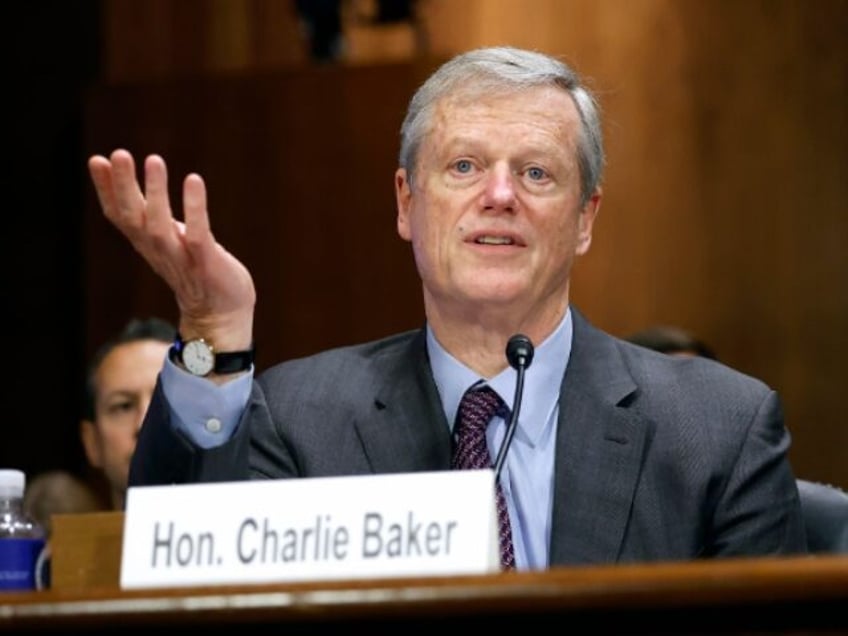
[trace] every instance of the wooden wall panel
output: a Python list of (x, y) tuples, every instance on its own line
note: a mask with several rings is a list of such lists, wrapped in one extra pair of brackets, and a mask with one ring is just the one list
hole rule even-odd
[[(270, 75), (99, 89), (89, 97), (89, 151), (107, 153), (116, 147), (131, 149), (140, 163), (149, 152), (161, 154), (168, 160), (171, 195), (179, 215), (181, 181), (190, 171), (204, 175), (209, 193), (211, 222), (217, 238), (253, 271), (258, 293), (256, 334), (260, 367), (284, 359), (421, 325), (420, 289), (408, 245), (396, 236), (392, 173), (396, 164), (398, 130), (408, 95), (425, 70), (405, 64)], [(148, 271), (121, 236), (103, 219), (91, 198), (87, 236), (92, 254), (89, 271), (89, 337), (93, 342), (106, 320), (117, 325), (128, 314), (155, 311), (176, 319), (174, 302), (165, 286)], [(106, 271), (99, 264), (111, 263)]]
[(307, 61), (307, 49), (293, 3), (289, 0), (146, 0), (102, 0), (102, 18), (103, 78), (110, 82), (126, 82), (214, 72), (223, 72), (276, 68), (301, 65)]

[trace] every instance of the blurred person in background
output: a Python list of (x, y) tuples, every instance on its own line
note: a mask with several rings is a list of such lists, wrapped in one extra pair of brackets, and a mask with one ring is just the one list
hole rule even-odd
[(717, 356), (714, 349), (688, 331), (679, 327), (668, 325), (655, 325), (634, 333), (627, 338), (630, 342), (664, 353), (673, 355), (696, 356), (717, 360)]
[(84, 410), (80, 428), (81, 437), (86, 456), (91, 466), (100, 471), (105, 479), (110, 508), (119, 510), (124, 508), (130, 461), (135, 448), (137, 435), (155, 387), (157, 377), (169, 348), (176, 336), (176, 328), (170, 323), (157, 317), (130, 320), (121, 332), (100, 346), (89, 364), (84, 391)]
[(52, 533), (52, 515), (57, 514), (86, 513), (105, 509), (105, 504), (92, 487), (82, 479), (70, 472), (63, 470), (50, 470), (38, 474), (28, 481), (24, 497), (24, 508), (28, 515), (43, 527), (48, 538)]

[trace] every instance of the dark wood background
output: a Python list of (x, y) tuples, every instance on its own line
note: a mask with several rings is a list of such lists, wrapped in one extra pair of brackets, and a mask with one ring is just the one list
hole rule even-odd
[(767, 381), (782, 394), (794, 443), (791, 456), (797, 475), (848, 487), (848, 434), (842, 402), (848, 352), (848, 125), (848, 3), (843, 0), (714, 0), (530, 0), (420, 1), (427, 47), (415, 46), (407, 25), (376, 26), (349, 18), (345, 57), (321, 64), (309, 59), (292, 5), (279, 0), (30, 2), (5, 26), (14, 48), (6, 57), (14, 117), (6, 120), (12, 142), (4, 238), (5, 308), (11, 322), (13, 362), (0, 464), (37, 472), (54, 467), (85, 471), (76, 433), (83, 362), (99, 342), (133, 315), (177, 316), (170, 294), (100, 214), (84, 167), (87, 155), (123, 146), (140, 156), (155, 151), (168, 159), (173, 193), (188, 172), (198, 171), (207, 181), (214, 232), (254, 273), (259, 295), (256, 330), (260, 368), (282, 359), (421, 325), (420, 289), (408, 245), (396, 237), (392, 179), (404, 106), (415, 86), (440, 59), (473, 46), (507, 43), (562, 55), (590, 79), (604, 107), (609, 163), (593, 249), (576, 267), (573, 300), (596, 325), (622, 337), (657, 322), (683, 326), (709, 341), (724, 362)]

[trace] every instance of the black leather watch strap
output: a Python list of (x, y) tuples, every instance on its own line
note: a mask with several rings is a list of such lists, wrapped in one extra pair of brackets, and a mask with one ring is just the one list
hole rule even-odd
[(215, 354), (215, 361), (214, 372), (217, 374), (226, 374), (239, 372), (249, 370), (255, 359), (255, 347), (252, 346), (249, 350), (233, 352), (223, 352)]

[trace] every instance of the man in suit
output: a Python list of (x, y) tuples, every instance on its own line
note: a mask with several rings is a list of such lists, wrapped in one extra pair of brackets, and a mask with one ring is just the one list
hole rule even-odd
[(410, 243), (422, 281), (426, 322), (424, 329), (276, 365), (254, 378), (251, 353), (255, 290), (250, 274), (210, 233), (203, 179), (189, 174), (183, 186), (184, 225), (174, 219), (168, 198), (164, 160), (156, 155), (145, 159), (144, 191), (136, 179), (133, 158), (124, 149), (88, 160), (103, 212), (173, 289), (180, 309), (179, 339), (165, 364), (133, 458), (132, 484), (176, 483), (200, 480), (299, 477), (450, 469), (460, 407), (471, 389), (485, 383), (505, 402), (485, 431), (488, 454), (494, 458), (504, 436), (516, 375), (503, 354), (509, 338), (520, 331), (537, 344), (532, 365), (526, 372), (524, 406), (500, 479), (509, 514), (517, 568), (539, 569), (555, 565), (803, 552), (805, 539), (795, 482), (786, 454), (790, 444), (777, 394), (761, 382), (704, 359), (676, 359), (626, 343), (594, 328), (569, 302), (570, 273), (575, 259), (588, 251), (600, 202), (604, 156), (596, 101), (571, 69), (547, 55), (499, 46), (465, 53), (444, 64), (414, 95), (401, 130), (400, 166), (395, 174), (398, 234)]

